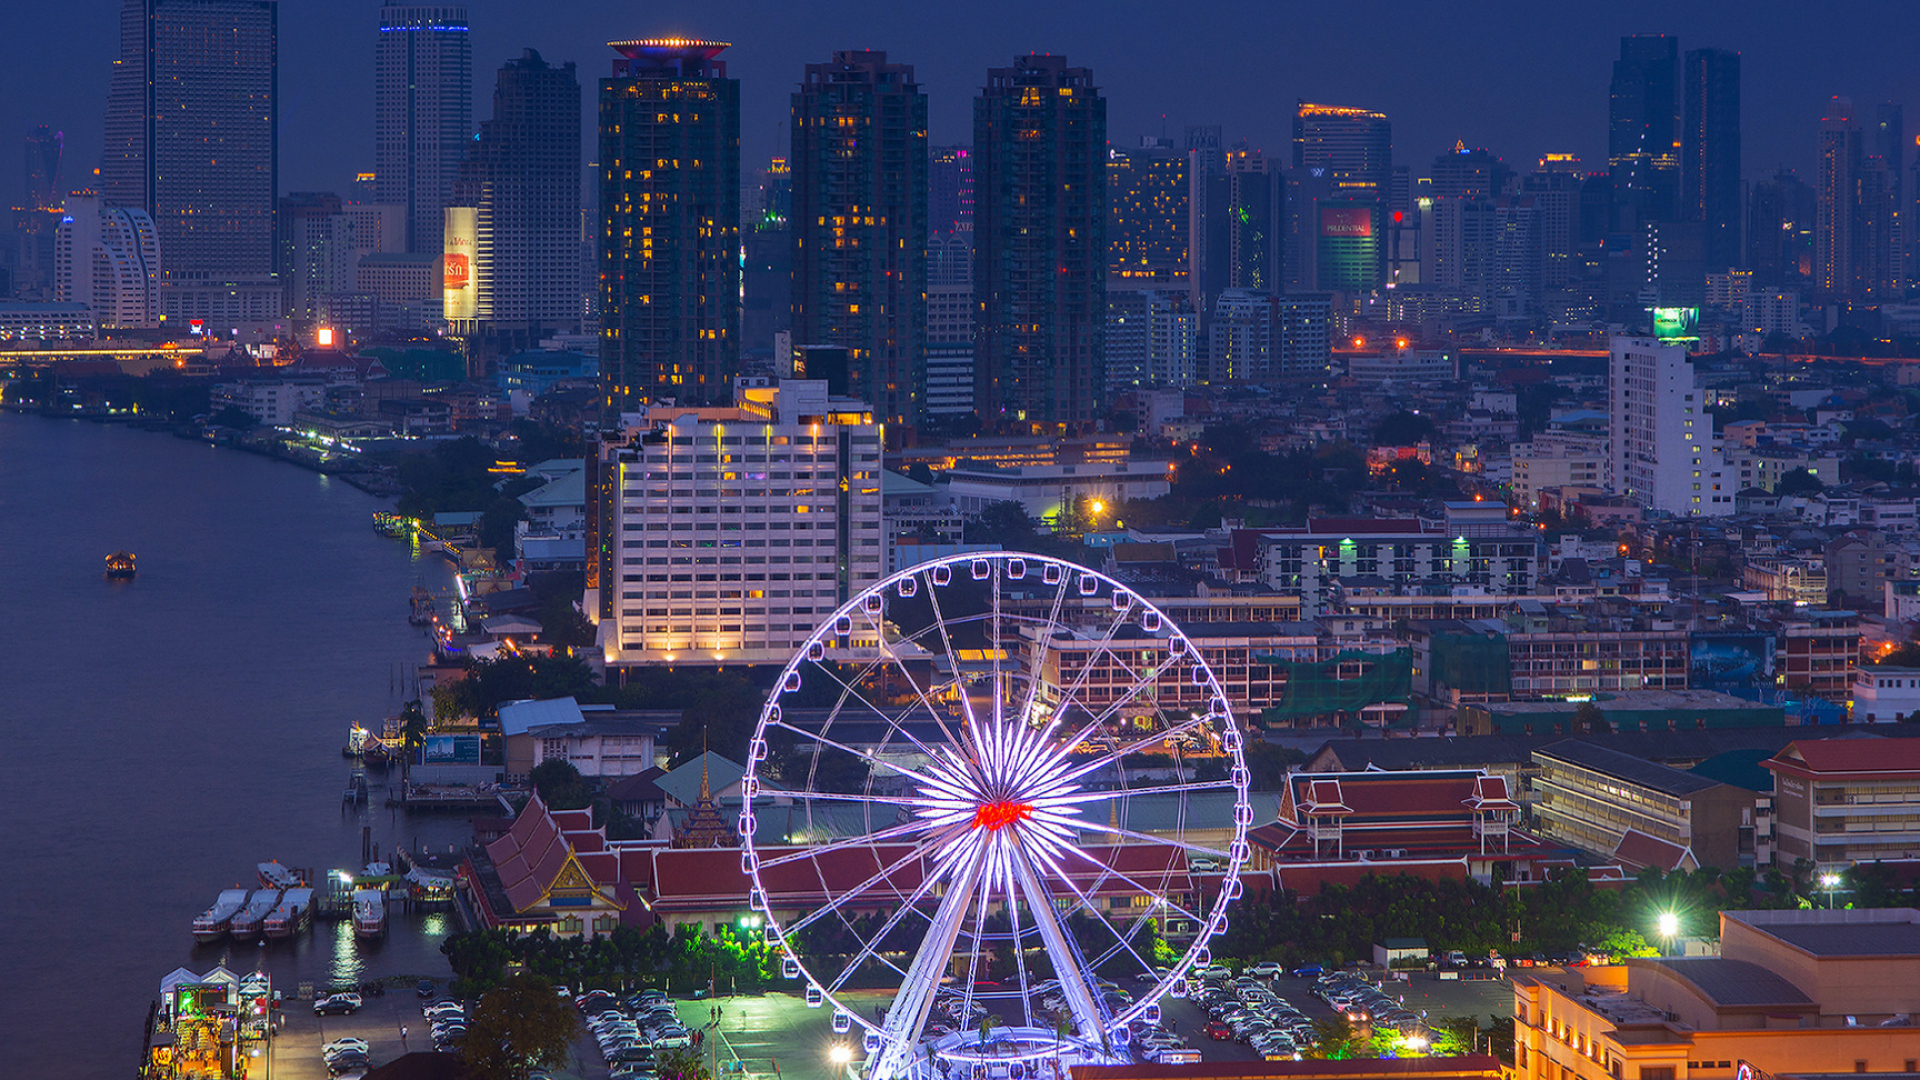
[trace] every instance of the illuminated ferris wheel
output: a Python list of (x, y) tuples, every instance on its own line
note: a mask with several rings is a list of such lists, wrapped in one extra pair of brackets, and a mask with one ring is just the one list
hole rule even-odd
[[(1045, 556), (994, 552), (947, 557), (896, 573), (855, 596), (824, 621), (789, 663), (765, 706), (749, 751), (740, 828), (753, 905), (766, 914), (766, 940), (786, 947), (786, 975), (800, 981), (809, 1005), (833, 1008), (835, 1029), (863, 1041), (870, 1076), (1036, 1075), (1074, 1062), (1125, 1061), (1130, 1023), (1157, 1020), (1162, 995), (1183, 993), (1185, 973), (1210, 962), (1207, 940), (1225, 930), (1227, 906), (1238, 896), (1251, 816), (1240, 734), (1218, 680), (1189, 641), (1160, 610), (1109, 576)], [(848, 1003), (853, 989), (893, 989), (891, 1006), (869, 1012)], [(801, 914), (778, 910), (780, 897), (810, 892), (827, 900)]]

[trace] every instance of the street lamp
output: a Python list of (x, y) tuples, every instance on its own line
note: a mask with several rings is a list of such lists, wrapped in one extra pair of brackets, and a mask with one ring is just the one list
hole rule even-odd
[(1839, 874), (1832, 872), (1824, 872), (1819, 877), (1819, 884), (1827, 892), (1828, 907), (1831, 911), (1833, 905), (1833, 893), (1840, 885), (1841, 879)]
[(837, 1066), (844, 1066), (851, 1062), (852, 1056), (851, 1048), (844, 1043), (836, 1044), (830, 1049), (829, 1060)]
[(1670, 955), (1673, 940), (1678, 933), (1679, 921), (1676, 914), (1670, 911), (1661, 913), (1657, 916), (1656, 925), (1657, 934), (1666, 942), (1666, 950)]

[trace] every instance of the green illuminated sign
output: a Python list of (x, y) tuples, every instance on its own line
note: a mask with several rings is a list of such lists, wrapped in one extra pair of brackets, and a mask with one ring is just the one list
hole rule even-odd
[(1657, 307), (1651, 309), (1654, 336), (1663, 343), (1698, 341), (1699, 307)]

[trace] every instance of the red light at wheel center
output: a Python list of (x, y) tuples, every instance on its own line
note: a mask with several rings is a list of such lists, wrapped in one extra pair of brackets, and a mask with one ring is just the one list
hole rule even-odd
[(983, 804), (976, 810), (972, 824), (974, 828), (985, 828), (991, 831), (996, 831), (1019, 820), (1029, 818), (1032, 813), (1031, 804), (1000, 801)]

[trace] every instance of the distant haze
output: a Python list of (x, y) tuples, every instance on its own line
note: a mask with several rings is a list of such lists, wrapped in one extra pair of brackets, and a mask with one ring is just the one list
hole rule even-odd
[[(1291, 107), (1298, 98), (1377, 108), (1393, 119), (1395, 161), (1423, 174), (1433, 157), (1456, 141), (1490, 149), (1523, 172), (1546, 151), (1575, 151), (1589, 169), (1604, 167), (1607, 84), (1622, 33), (1674, 33), (1683, 49), (1718, 46), (1743, 52), (1744, 176), (1753, 180), (1783, 163), (1808, 173), (1816, 124), (1830, 95), (1850, 95), (1863, 109), (1882, 99), (1911, 104), (1920, 129), (1920, 22), (1905, 5), (1847, 0), (1817, 5), (1771, 0), (1671, 3), (1625, 0), (1605, 4), (1349, 2), (1158, 2), (808, 3), (791, 0), (666, 0), (644, 5), (608, 0), (479, 1), (471, 4), (476, 123), (491, 115), (492, 76), (500, 63), (530, 45), (552, 62), (576, 61), (589, 96), (613, 57), (606, 40), (671, 33), (733, 41), (728, 72), (743, 82), (743, 176), (752, 177), (784, 146), (789, 94), (807, 62), (824, 61), (833, 49), (876, 48), (913, 65), (928, 95), (934, 143), (971, 141), (971, 99), (987, 69), (1026, 51), (1059, 52), (1092, 67), (1109, 104), (1109, 136), (1117, 147), (1192, 124), (1220, 124), (1229, 141), (1245, 136), (1271, 159), (1287, 162)], [(281, 190), (342, 190), (356, 169), (372, 169), (372, 61), (378, 3), (282, 0), (280, 15)], [(109, 66), (118, 48), (116, 0), (8, 5), (10, 60), (0, 67), (0, 197), (14, 204), (24, 196), (22, 141), (29, 124), (48, 123), (66, 133), (65, 188), (79, 187), (98, 160)]]

